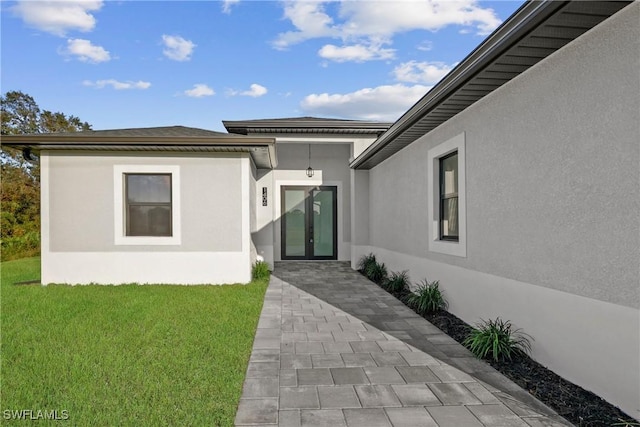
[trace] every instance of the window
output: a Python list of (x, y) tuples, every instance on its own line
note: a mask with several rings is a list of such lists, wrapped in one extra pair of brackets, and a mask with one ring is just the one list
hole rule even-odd
[(171, 191), (171, 174), (125, 174), (126, 200), (126, 236), (172, 236), (172, 227), (171, 218), (172, 214)]
[(119, 245), (181, 245), (180, 186), (180, 167), (176, 165), (114, 165), (114, 244)]
[(428, 186), (428, 215), (429, 223), (433, 225), (428, 232), (429, 240), (429, 251), (462, 257), (466, 257), (466, 218), (465, 153), (465, 134), (461, 133), (455, 137), (433, 148), (428, 151), (428, 177), (431, 181)]
[(440, 231), (439, 235), (441, 240), (459, 241), (458, 222), (458, 152), (456, 151), (439, 159), (440, 179), (440, 213), (439, 217), (440, 223)]

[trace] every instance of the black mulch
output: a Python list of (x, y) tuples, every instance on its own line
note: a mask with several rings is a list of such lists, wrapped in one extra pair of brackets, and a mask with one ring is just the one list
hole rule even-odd
[[(560, 415), (577, 426), (591, 427), (610, 426), (640, 426), (633, 418), (596, 395), (564, 379), (525, 355), (520, 355), (509, 361), (502, 361), (486, 360), (490, 365), (541, 401), (553, 409)], [(446, 310), (422, 316), (455, 340), (460, 343), (465, 339), (471, 326)], [(392, 294), (406, 304), (407, 291), (397, 294)]]

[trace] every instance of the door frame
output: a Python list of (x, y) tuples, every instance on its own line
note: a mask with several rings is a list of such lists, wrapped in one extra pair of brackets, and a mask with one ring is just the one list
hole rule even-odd
[[(338, 260), (338, 207), (337, 203), (338, 197), (338, 186), (334, 185), (280, 185), (281, 225), (280, 224), (281, 260)], [(313, 255), (313, 243), (311, 240), (311, 228), (313, 224), (313, 204), (312, 191), (315, 190), (332, 191), (333, 213), (333, 256), (317, 256)], [(303, 190), (306, 192), (305, 203), (305, 256), (286, 256), (286, 223), (285, 190)]]

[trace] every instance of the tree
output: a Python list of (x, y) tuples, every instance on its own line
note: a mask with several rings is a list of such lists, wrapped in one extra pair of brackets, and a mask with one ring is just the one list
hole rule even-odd
[[(1, 256), (4, 260), (37, 255), (40, 247), (40, 201), (39, 168), (38, 163), (24, 158), (20, 152), (2, 147), (0, 154), (1, 175), (0, 188), (1, 192), (0, 219)], [(1, 135), (6, 135), (80, 131), (91, 130), (91, 126), (77, 117), (59, 112), (41, 111), (38, 105), (32, 97), (19, 91), (10, 91), (0, 98)]]
[(0, 97), (1, 111), (1, 135), (38, 133), (38, 121), (40, 110), (34, 99), (30, 96), (18, 91), (9, 91), (5, 96)]
[(63, 132), (73, 132), (78, 131), (91, 130), (91, 126), (86, 122), (82, 122), (79, 118), (72, 115), (68, 116), (60, 112), (53, 112), (46, 110), (41, 111), (38, 105), (31, 96), (20, 91), (10, 91), (0, 98), (1, 110), (1, 135), (42, 133)]
[(89, 130), (91, 130), (91, 126), (85, 122), (81, 122), (79, 118), (74, 116), (66, 116), (62, 113), (58, 112), (54, 113), (46, 110), (40, 114), (39, 123), (39, 130), (44, 133), (71, 132)]

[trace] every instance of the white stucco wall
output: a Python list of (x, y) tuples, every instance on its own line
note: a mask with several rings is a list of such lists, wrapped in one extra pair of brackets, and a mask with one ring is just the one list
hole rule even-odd
[(256, 182), (257, 170), (253, 161), (250, 161), (249, 191), (250, 228), (250, 259), (252, 265), (257, 261), (257, 251), (253, 237), (257, 230), (257, 209), (258, 197), (256, 187)]
[[(204, 154), (193, 155), (138, 153), (119, 154), (113, 153), (43, 152), (42, 157), (42, 279), (43, 283), (177, 283), (181, 284), (246, 282), (250, 280), (251, 166), (248, 154)], [(122, 168), (139, 167), (174, 167), (179, 175), (179, 195), (174, 194), (174, 215), (179, 214), (179, 227), (180, 238), (177, 244), (119, 244), (117, 236), (124, 233), (114, 221), (116, 216), (114, 201), (122, 191), (115, 188), (114, 175)]]
[[(394, 271), (409, 269), (412, 279), (440, 280), (449, 299), (451, 311), (471, 323), (501, 315), (534, 336), (533, 356), (559, 374), (605, 398), (636, 417), (640, 417), (640, 329), (639, 325), (640, 287), (640, 151), (640, 80), (639, 3), (635, 3), (452, 119), (369, 171), (369, 231), (354, 248), (354, 258), (371, 250)], [(466, 141), (466, 183), (467, 257), (458, 257), (428, 251), (429, 227), (427, 217), (427, 151), (464, 132)]]

